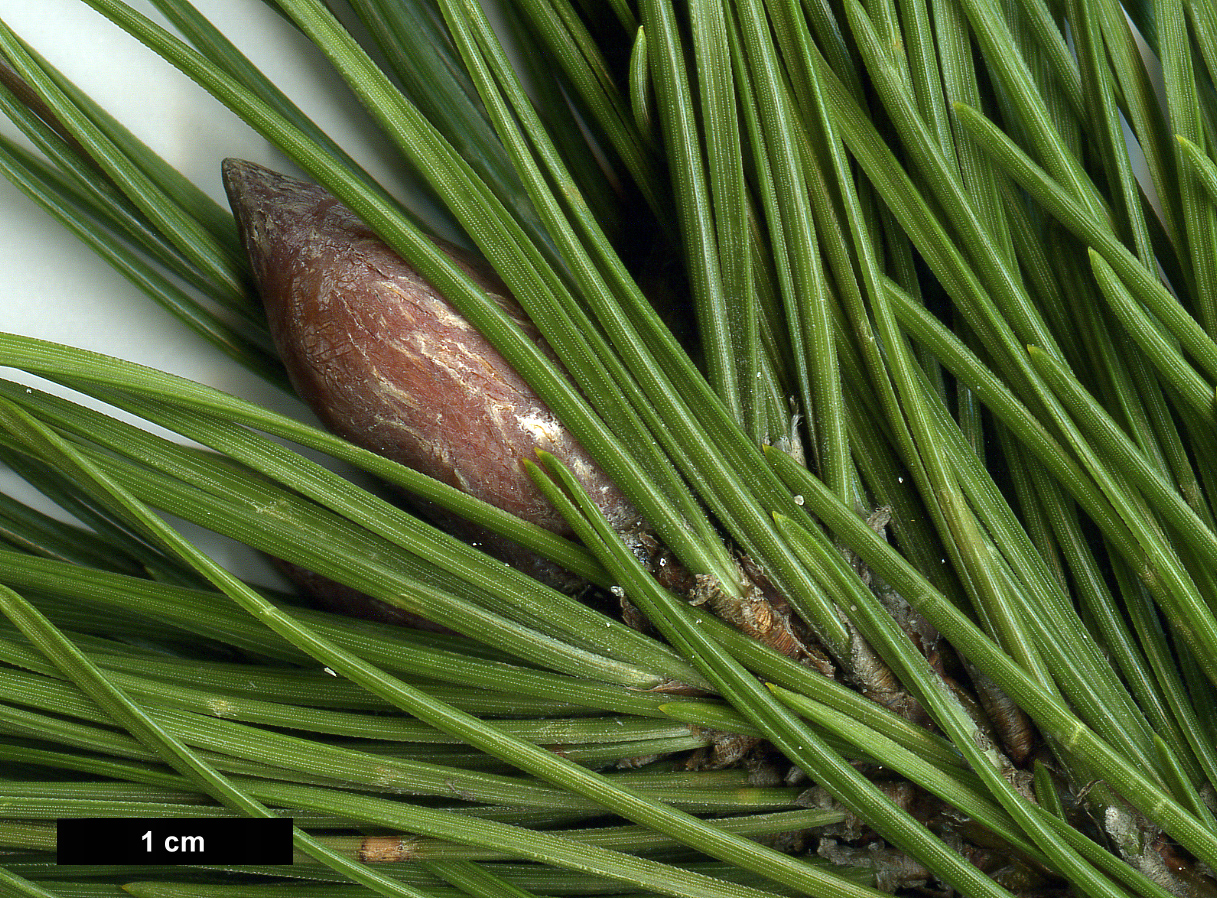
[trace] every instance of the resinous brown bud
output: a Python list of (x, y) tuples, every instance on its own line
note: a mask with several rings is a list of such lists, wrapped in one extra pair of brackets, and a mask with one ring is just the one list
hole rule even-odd
[[(248, 162), (229, 159), (223, 165), (224, 182), (266, 311), (271, 332), (295, 388), (328, 428), (355, 443), (450, 484), (489, 503), (557, 533), (570, 536), (569, 528), (524, 472), (520, 459), (534, 458), (536, 448), (547, 450), (568, 464), (618, 529), (634, 526), (638, 517), (628, 502), (549, 409), (491, 345), (456, 310), (337, 199), (323, 189)], [(440, 523), (547, 582), (562, 583), (556, 567), (513, 544), (443, 515)], [(540, 346), (543, 339), (493, 274), (443, 248)]]

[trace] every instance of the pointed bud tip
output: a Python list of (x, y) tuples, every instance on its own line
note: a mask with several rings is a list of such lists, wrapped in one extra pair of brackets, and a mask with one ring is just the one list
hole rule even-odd
[(251, 263), (264, 302), (270, 307), (280, 298), (271, 282), (291, 267), (294, 258), (322, 232), (333, 242), (352, 237), (348, 232), (354, 220), (353, 216), (319, 214), (337, 202), (317, 185), (283, 174), (247, 160), (228, 158), (221, 163), (222, 181), (244, 246)]
[(223, 183), (232, 210), (240, 219), (247, 215), (266, 215), (266, 210), (289, 195), (300, 193), (314, 186), (249, 161), (229, 157), (222, 162), (221, 169)]
[(259, 164), (246, 160), (230, 157), (223, 160), (221, 164), (221, 173), (226, 189), (233, 190), (240, 190), (261, 183), (274, 183), (278, 182), (293, 183), (303, 183)]
[(221, 164), (222, 180), (230, 207), (236, 219), (243, 241), (248, 241), (251, 224), (264, 218), (268, 205), (270, 179), (276, 175), (269, 170), (246, 160), (227, 158)]
[(244, 204), (241, 199), (248, 189), (250, 182), (258, 171), (265, 172), (269, 171), (251, 162), (235, 158), (225, 158), (221, 164), (222, 181), (230, 203), (234, 207)]

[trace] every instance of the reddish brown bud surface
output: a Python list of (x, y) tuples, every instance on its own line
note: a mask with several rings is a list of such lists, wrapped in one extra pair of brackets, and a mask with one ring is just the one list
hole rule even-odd
[[(524, 472), (520, 462), (542, 448), (566, 462), (618, 529), (634, 525), (638, 517), (628, 502), (549, 409), (494, 348), (455, 309), (339, 201), (323, 189), (241, 160), (226, 160), (223, 170), (225, 184), (265, 307), (272, 335), (296, 389), (328, 428), (355, 443), (425, 473), (551, 531), (570, 536), (569, 528)], [(555, 567), (505, 540), (444, 517), (442, 524), (468, 538), (484, 540), (488, 549), (540, 578), (554, 581)], [(444, 246), (444, 250), (541, 346), (544, 341), (496, 277)]]

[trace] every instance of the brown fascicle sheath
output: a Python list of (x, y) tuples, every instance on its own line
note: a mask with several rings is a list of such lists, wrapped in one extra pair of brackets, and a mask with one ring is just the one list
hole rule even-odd
[[(550, 452), (567, 463), (617, 530), (637, 527), (638, 517), (632, 506), (545, 404), (496, 351), (455, 309), (336, 198), (321, 188), (244, 161), (229, 159), (223, 165), (224, 182), (266, 311), (271, 333), (296, 390), (329, 429), (357, 444), (423, 472), (517, 516), (565, 536), (574, 535), (523, 470), (520, 460), (535, 458), (537, 448)], [(503, 559), (551, 584), (571, 585), (565, 572), (521, 547), (435, 509), (423, 509), (444, 528), (480, 543)], [(446, 246), (441, 247), (542, 347), (543, 338), (494, 276)]]

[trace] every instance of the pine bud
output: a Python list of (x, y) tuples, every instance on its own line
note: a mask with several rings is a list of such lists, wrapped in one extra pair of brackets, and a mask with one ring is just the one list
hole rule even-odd
[[(224, 182), (265, 308), (272, 335), (297, 391), (328, 428), (352, 442), (425, 473), (519, 517), (567, 537), (574, 534), (525, 473), (520, 462), (542, 448), (567, 462), (614, 524), (624, 529), (637, 523), (637, 515), (622, 494), (550, 410), (495, 349), (455, 309), (350, 211), (324, 189), (232, 158), (223, 164)], [(427, 511), (437, 523), (547, 582), (570, 585), (566, 573), (519, 546), (433, 508)], [(443, 249), (552, 357), (540, 334), (493, 274), (444, 245)]]

